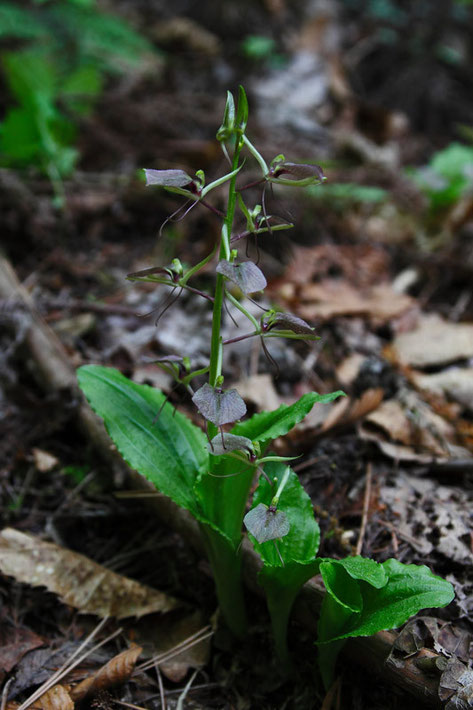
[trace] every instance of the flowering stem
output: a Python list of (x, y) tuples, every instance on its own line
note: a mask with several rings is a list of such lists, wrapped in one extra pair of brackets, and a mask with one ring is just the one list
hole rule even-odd
[[(218, 379), (221, 374), (221, 359), (220, 355), (221, 343), (221, 324), (225, 287), (225, 277), (217, 272), (214, 301), (211, 342), (209, 384), (215, 388)], [(220, 249), (220, 259), (224, 259), (228, 260), (229, 248), (228, 242), (232, 227), (234, 218), (236, 202), (236, 174), (234, 174), (230, 180), (227, 210), (222, 230)], [(238, 168), (240, 154), (242, 146), (242, 142), (237, 136), (232, 164), (232, 172)], [(217, 432), (217, 428), (210, 424), (210, 429), (209, 434), (212, 438)]]

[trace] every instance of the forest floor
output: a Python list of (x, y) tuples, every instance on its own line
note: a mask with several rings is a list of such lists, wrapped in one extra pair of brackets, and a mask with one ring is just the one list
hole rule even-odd
[[(306, 392), (344, 389), (347, 398), (318, 408), (277, 447), (281, 453), (303, 456), (293, 465), (312, 500), (322, 531), (321, 556), (343, 557), (358, 552), (382, 562), (392, 556), (405, 563), (425, 564), (455, 585), (456, 600), (445, 609), (426, 611), (410, 630), (414, 653), (426, 648), (448, 660), (440, 677), (438, 707), (471, 708), (473, 645), (473, 193), (467, 190), (441, 209), (434, 210), (428, 193), (407, 174), (406, 166), (427, 164), (433, 154), (458, 139), (456, 125), (472, 114), (473, 102), (461, 91), (446, 105), (412, 106), (401, 90), (388, 102), (373, 90), (365, 69), (366, 92), (359, 92), (343, 62), (340, 16), (289, 12), (284, 3), (242, 4), (241, 12), (223, 17), (207, 2), (191, 25), (179, 24), (181, 8), (140, 17), (142, 26), (166, 53), (159, 75), (108, 87), (94, 118), (80, 129), (81, 168), (64, 186), (67, 199), (63, 212), (52, 206), (50, 183), (40, 176), (2, 171), (2, 248), (41, 318), (59, 339), (73, 368), (91, 362), (114, 366), (135, 380), (162, 387), (173, 403), (196, 420), (191, 400), (173, 389), (168, 378), (151, 361), (166, 354), (184, 354), (204, 363), (208, 355), (210, 317), (205, 305), (185, 294), (157, 320), (166, 303), (166, 289), (125, 281), (127, 273), (169, 263), (174, 256), (191, 265), (207, 254), (219, 233), (219, 219), (199, 208), (159, 229), (180, 204), (180, 198), (145, 187), (136, 174), (140, 167), (203, 169), (210, 180), (227, 170), (215, 136), (223, 111), (226, 89), (245, 84), (250, 100), (249, 133), (267, 160), (282, 152), (289, 161), (322, 163), (328, 181), (314, 190), (266, 193), (267, 210), (297, 225), (290, 232), (274, 232), (247, 247), (269, 280), (264, 303), (286, 309), (316, 326), (319, 342), (270, 346), (280, 373), (249, 340), (234, 346), (225, 363), (226, 381), (236, 385), (252, 413), (293, 401)], [(32, 321), (16, 294), (3, 290), (0, 305), (0, 424), (0, 569), (23, 558), (25, 538), (14, 539), (6, 528), (34, 536), (30, 560), (41, 554), (40, 540), (57, 544), (57, 568), (26, 582), (21, 568), (0, 577), (0, 682), (5, 683), (1, 708), (16, 708), (73, 653), (109, 610), (90, 611), (79, 593), (70, 550), (163, 593), (153, 613), (138, 619), (126, 609), (99, 629), (96, 640), (114, 637), (85, 658), (66, 678), (68, 684), (87, 678), (134, 643), (143, 648), (139, 663), (163, 653), (215, 620), (216, 600), (207, 563), (180, 536), (160, 523), (147, 501), (128, 491), (126, 482), (113, 475), (77, 422), (78, 393), (48, 385), (27, 340)], [(309, 630), (293, 622), (289, 640), (300, 665), (296, 679), (284, 680), (274, 664), (264, 602), (250, 591), (251, 634), (239, 648), (222, 628), (187, 652), (154, 666), (151, 673), (132, 673), (136, 657), (111, 662), (116, 689), (98, 683), (80, 707), (279, 709), (334, 708), (373, 710), (419, 707), (419, 700), (342, 655), (337, 693), (328, 698), (317, 683), (314, 643)], [(239, 52), (239, 36), (259, 33), (269, 21), (286, 53), (255, 58)], [(94, 585), (104, 570), (92, 567), (83, 571)], [(392, 57), (377, 55), (380, 72), (389, 68)], [(36, 707), (74, 707), (75, 700)], [(427, 126), (422, 120), (431, 108), (437, 118)], [(199, 285), (211, 284), (211, 267)], [(237, 332), (228, 318), (229, 338)]]

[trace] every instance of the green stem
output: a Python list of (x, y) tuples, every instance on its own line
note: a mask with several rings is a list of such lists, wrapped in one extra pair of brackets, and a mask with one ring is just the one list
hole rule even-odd
[(199, 524), (214, 578), (220, 609), (229, 628), (238, 638), (243, 638), (247, 630), (247, 621), (241, 576), (241, 551), (228, 539), (206, 524)]
[[(221, 327), (221, 323), (225, 284), (225, 279), (223, 275), (217, 273), (214, 301), (211, 342), (210, 367), (209, 382), (211, 386), (215, 387), (218, 378), (221, 374), (220, 367)], [(230, 180), (229, 187), (227, 210), (222, 230), (220, 249), (220, 259), (227, 259), (230, 252), (229, 241), (229, 235), (231, 234), (235, 211), (236, 201), (236, 172)], [(242, 146), (242, 141), (237, 137), (232, 164), (232, 172), (238, 168), (239, 159)], [(214, 436), (217, 430), (212, 434), (212, 424), (209, 428), (209, 435)]]
[[(212, 569), (220, 608), (228, 626), (238, 638), (242, 638), (246, 634), (247, 624), (241, 574), (241, 557), (239, 541), (231, 539), (220, 532), (216, 528), (201, 524), (205, 546)], [(222, 365), (222, 349), (221, 326), (225, 289), (225, 277), (217, 272), (213, 310), (209, 375), (209, 383), (212, 387), (216, 386), (221, 375)], [(236, 203), (236, 180), (240, 154), (243, 142), (237, 134), (232, 164), (233, 175), (230, 181), (226, 214), (221, 233), (220, 250), (220, 259), (230, 260), (230, 237), (234, 219)], [(218, 521), (219, 491), (224, 482), (211, 478), (209, 509), (216, 508), (210, 518), (216, 525)], [(208, 422), (208, 435), (211, 440), (219, 432), (216, 426)]]

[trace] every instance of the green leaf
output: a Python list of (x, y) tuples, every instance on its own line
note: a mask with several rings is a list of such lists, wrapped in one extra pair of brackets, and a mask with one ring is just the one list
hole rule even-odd
[(35, 120), (34, 115), (29, 111), (23, 108), (14, 108), (9, 110), (3, 122), (0, 126), (0, 152), (3, 160), (23, 163), (27, 163), (35, 159), (41, 150), (41, 138)]
[(213, 521), (216, 528), (229, 538), (233, 543), (236, 550), (241, 543), (242, 523), (248, 497), (255, 472), (255, 466), (235, 459), (229, 456), (210, 456), (209, 466), (207, 470), (200, 475), (195, 485), (195, 493), (201, 509), (207, 519)]
[(376, 588), (382, 588), (387, 583), (388, 579), (386, 572), (383, 565), (370, 558), (364, 558), (360, 556), (351, 556), (337, 561), (328, 559), (323, 561), (340, 566), (355, 580), (362, 580)]
[(151, 43), (141, 35), (133, 30), (126, 22), (110, 14), (100, 12), (93, 7), (87, 7), (85, 3), (78, 4), (69, 2), (57, 4), (48, 11), (51, 19), (56, 25), (64, 28), (63, 33), (77, 39), (77, 44), (83, 60), (116, 75), (122, 73), (130, 68), (139, 67), (146, 59), (157, 55)]
[(372, 560), (356, 557), (341, 560), (320, 560), (320, 569), (327, 592), (323, 601), (318, 624), (319, 667), (326, 689), (332, 684), (336, 659), (345, 639), (358, 636), (370, 636), (382, 630), (397, 628), (422, 609), (447, 605), (454, 598), (452, 584), (434, 575), (426, 566), (405, 565), (392, 558), (380, 565)]
[(454, 597), (454, 590), (449, 582), (433, 574), (427, 566), (405, 565), (394, 559), (389, 559), (381, 565), (387, 577), (387, 583), (378, 589), (367, 583), (360, 580), (359, 587), (362, 598), (362, 607), (359, 613), (351, 616), (345, 624), (343, 630), (336, 631), (330, 640), (359, 636), (369, 636), (379, 631), (397, 628), (422, 609), (447, 606)]
[(0, 38), (37, 39), (45, 35), (45, 29), (42, 23), (30, 12), (12, 3), (2, 2), (0, 5)]
[(55, 113), (54, 104), (54, 98), (56, 93), (58, 80), (57, 71), (51, 58), (43, 48), (34, 48), (16, 52), (8, 52), (3, 56), (2, 61), (8, 86), (18, 102), (34, 111), (41, 109), (44, 115), (50, 115)]
[[(285, 486), (280, 495), (277, 509), (285, 515), (289, 524), (289, 532), (276, 543), (272, 540), (260, 544), (250, 535), (255, 548), (263, 560), (263, 566), (258, 579), (265, 590), (278, 657), (285, 666), (289, 665), (289, 659), (286, 640), (288, 619), (295, 599), (302, 585), (318, 572), (319, 564), (316, 556), (320, 539), (319, 527), (314, 517), (311, 501), (301, 485), (295, 473), (291, 471)], [(286, 473), (287, 465), (279, 463), (270, 463), (265, 466), (265, 471), (270, 479), (276, 479), (272, 487), (265, 478), (261, 477), (253, 501), (253, 511), (261, 504), (270, 505), (278, 485)]]
[[(315, 560), (320, 540), (320, 532), (318, 524), (314, 517), (311, 500), (301, 485), (297, 475), (291, 470), (289, 477), (278, 501), (277, 509), (285, 514), (290, 526), (289, 532), (278, 542), (279, 555), (272, 541), (260, 544), (253, 540), (255, 548), (263, 560), (265, 566), (278, 567), (284, 567), (287, 571), (287, 565), (291, 563), (307, 564)], [(264, 477), (260, 477), (258, 487), (254, 494), (252, 510), (261, 503), (270, 506), (278, 485), (288, 467), (286, 463), (272, 462), (265, 465), (264, 469), (270, 480), (274, 481), (272, 487)]]
[(291, 405), (282, 404), (279, 408), (271, 412), (263, 412), (254, 415), (249, 419), (236, 425), (232, 430), (234, 434), (245, 436), (253, 441), (257, 441), (263, 443), (285, 435), (309, 413), (315, 403), (328, 403), (340, 396), (344, 396), (344, 392), (339, 391), (322, 395), (320, 395), (314, 392), (303, 395), (298, 401)]
[(187, 509), (198, 519), (206, 521), (202, 516), (194, 495), (193, 486), (199, 474), (206, 470), (208, 463), (205, 435), (184, 416), (166, 402), (164, 394), (156, 389), (132, 382), (115, 369), (100, 366), (88, 365), (78, 369), (79, 384), (96, 413), (103, 418), (108, 432), (123, 457), (129, 465), (153, 483), (159, 491), (168, 496), (177, 504)]
[(328, 594), (336, 600), (341, 605), (345, 607), (351, 612), (360, 612), (362, 608), (363, 603), (359, 585), (356, 580), (349, 575), (341, 565), (337, 565), (336, 561), (325, 561), (320, 564), (320, 571)]
[(81, 65), (66, 77), (60, 88), (60, 92), (61, 101), (65, 103), (70, 111), (74, 112), (82, 116), (87, 116), (93, 108), (93, 102), (101, 93), (103, 86), (102, 75), (95, 65)]

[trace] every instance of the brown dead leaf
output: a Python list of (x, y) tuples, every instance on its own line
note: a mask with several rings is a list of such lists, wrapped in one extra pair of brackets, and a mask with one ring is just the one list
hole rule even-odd
[[(144, 647), (143, 657), (151, 658), (171, 650), (201, 630), (204, 624), (201, 612), (197, 611), (192, 614), (177, 620), (171, 616), (160, 619), (152, 617), (148, 620), (142, 620), (134, 626), (135, 638)], [(183, 651), (167, 661), (159, 662), (159, 666), (166, 677), (177, 683), (183, 680), (190, 668), (200, 668), (208, 662), (210, 653), (210, 639), (207, 638)]]
[(300, 303), (297, 309), (297, 314), (308, 321), (318, 319), (327, 320), (342, 316), (366, 316), (383, 323), (400, 316), (411, 308), (415, 307), (415, 302), (410, 296), (395, 292), (388, 283), (379, 284), (369, 288), (359, 290), (351, 286), (347, 281), (335, 279), (326, 279), (318, 283), (311, 283), (301, 286), (299, 295)]
[[(28, 706), (32, 710), (74, 710), (75, 706), (73, 701), (69, 693), (70, 686), (63, 686), (58, 684), (54, 686), (40, 697), (37, 701)], [(6, 710), (16, 710), (21, 706), (18, 702), (11, 701), (6, 704)]]
[(240, 396), (247, 401), (250, 401), (256, 405), (258, 411), (267, 410), (271, 411), (278, 408), (281, 405), (282, 401), (275, 388), (273, 382), (273, 377), (267, 374), (257, 374), (239, 381), (235, 386)]
[(424, 557), (430, 555), (433, 550), (447, 559), (469, 566), (473, 561), (470, 539), (471, 517), (471, 495), (466, 495), (462, 488), (439, 485), (437, 481), (408, 475), (398, 471), (395, 476), (391, 476), (385, 484), (380, 487), (380, 501), (386, 504), (395, 516), (396, 521), (395, 528), (398, 535), (409, 543), (411, 547)]
[(446, 321), (437, 314), (424, 314), (418, 321), (417, 327), (409, 332), (399, 334), (395, 339), (392, 345), (392, 349), (402, 363), (421, 368), (437, 365), (445, 365), (459, 360), (473, 357), (473, 324), (467, 323), (456, 324)]
[(58, 595), (64, 603), (77, 608), (81, 613), (94, 614), (100, 617), (112, 616), (119, 619), (134, 616), (138, 617), (155, 612), (166, 612), (180, 605), (177, 600), (163, 593), (111, 571), (80, 554), (7, 527), (0, 534), (0, 571), (14, 578), (18, 581), (35, 586), (44, 586), (50, 591)]
[(359, 353), (352, 353), (347, 357), (337, 366), (336, 373), (337, 379), (344, 388), (352, 384), (358, 375), (362, 366), (366, 359), (366, 357)]
[(284, 282), (302, 285), (330, 277), (335, 271), (353, 286), (360, 287), (370, 286), (385, 279), (389, 269), (389, 258), (386, 249), (367, 244), (345, 245), (325, 244), (312, 247), (306, 247), (298, 246), (294, 248), (291, 262), (284, 276)]
[(383, 400), (384, 391), (380, 388), (373, 388), (365, 391), (358, 399), (342, 398), (334, 404), (330, 412), (326, 418), (322, 426), (322, 431), (326, 432), (336, 426), (344, 426), (355, 423), (377, 408)]
[(449, 456), (450, 450), (450, 445), (455, 445), (456, 440), (454, 427), (443, 418), (437, 414), (414, 392), (405, 392), (401, 399), (393, 399), (385, 401), (373, 412), (366, 417), (364, 424), (364, 432), (368, 433), (374, 430), (381, 430), (384, 434), (384, 440), (396, 444), (412, 448), (414, 452), (428, 454), (432, 458)]
[(2, 620), (0, 627), (0, 671), (10, 672), (27, 652), (45, 644), (42, 638), (26, 628), (16, 628)]
[(75, 705), (68, 691), (67, 687), (58, 684), (54, 686), (38, 699), (30, 708), (41, 710), (74, 710)]
[(76, 702), (81, 701), (86, 697), (117, 685), (123, 684), (130, 678), (142, 649), (140, 646), (133, 646), (117, 655), (95, 673), (84, 680), (70, 690), (70, 696)]
[(473, 368), (452, 368), (433, 374), (425, 374), (413, 371), (410, 374), (411, 379), (415, 385), (421, 389), (438, 394), (445, 395), (451, 399), (461, 404), (471, 413), (473, 412)]

